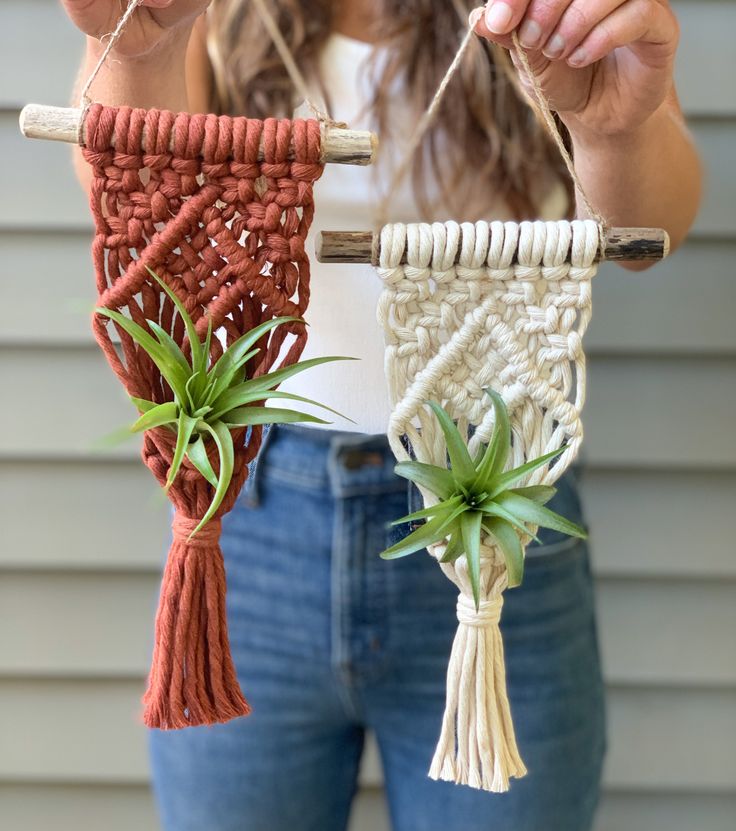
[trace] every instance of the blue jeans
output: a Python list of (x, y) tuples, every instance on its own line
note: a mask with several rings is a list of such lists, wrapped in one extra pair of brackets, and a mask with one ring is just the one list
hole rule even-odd
[[(234, 659), (253, 715), (223, 725), (149, 734), (155, 792), (165, 831), (341, 831), (347, 824), (366, 728), (374, 731), (380, 748), (392, 825), (395, 831), (587, 831), (597, 804), (605, 740), (603, 699), (588, 556), (586, 544), (543, 530), (540, 546), (529, 547), (523, 586), (507, 592), (502, 621), (511, 705), (521, 754), (530, 772), (501, 795), (428, 779), (427, 772), (440, 729), (445, 697), (445, 672), (455, 629), (456, 591), (429, 555), (419, 553), (394, 561), (382, 561), (377, 554), (408, 530), (388, 524), (406, 512), (408, 484), (393, 473), (394, 462), (385, 437), (292, 427), (271, 428), (253, 474), (234, 509), (223, 521), (222, 547), (227, 567), (229, 628)], [(571, 475), (562, 478), (552, 508), (580, 522), (580, 507)]]

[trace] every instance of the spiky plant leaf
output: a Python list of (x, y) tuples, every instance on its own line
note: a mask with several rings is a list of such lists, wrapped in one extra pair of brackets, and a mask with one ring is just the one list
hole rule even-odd
[(116, 311), (99, 306), (95, 311), (100, 314), (108, 317), (118, 324), (153, 361), (176, 396), (183, 401), (186, 397), (186, 388), (187, 376), (183, 370), (164, 347), (141, 327), (129, 318)]
[(508, 574), (508, 586), (512, 588), (520, 585), (523, 579), (524, 559), (523, 548), (517, 532), (505, 520), (498, 518), (489, 518), (482, 523), (486, 531), (495, 539), (503, 553)]
[(176, 476), (183, 461), (188, 446), (193, 433), (199, 421), (198, 418), (191, 417), (182, 411), (178, 418), (178, 425), (176, 445), (166, 482), (166, 489), (170, 488)]
[(205, 428), (210, 434), (214, 440), (218, 450), (220, 465), (218, 481), (213, 498), (204, 516), (190, 535), (190, 539), (213, 517), (220, 506), (227, 492), (232, 476), (234, 465), (234, 447), (230, 430), (220, 422), (216, 422), (212, 425), (205, 423)]
[(380, 556), (387, 560), (405, 556), (416, 551), (426, 548), (430, 544), (443, 536), (442, 531), (453, 522), (456, 517), (465, 510), (463, 505), (446, 517), (435, 518), (428, 521), (415, 531), (394, 545), (382, 552)]
[(446, 411), (437, 402), (431, 401), (427, 403), (435, 414), (444, 436), (452, 470), (458, 481), (467, 485), (471, 484), (476, 475), (476, 471), (466, 445), (456, 426)]
[(217, 477), (211, 465), (203, 439), (202, 435), (199, 435), (195, 441), (190, 443), (187, 449), (186, 454), (190, 461), (200, 473), (212, 486), (216, 488), (218, 482)]
[(553, 498), (557, 491), (555, 487), (544, 485), (537, 485), (511, 489), (509, 492), (525, 497), (541, 504), (545, 504)]
[[(338, 415), (336, 411), (316, 401), (274, 389), (283, 381), (312, 367), (336, 360), (353, 360), (341, 357), (317, 358), (305, 361), (250, 379), (246, 377), (246, 365), (259, 351), (255, 344), (277, 326), (300, 320), (291, 316), (268, 320), (242, 335), (213, 362), (210, 354), (213, 334), (212, 318), (208, 318), (204, 342), (199, 339), (197, 327), (177, 294), (149, 268), (149, 272), (172, 302), (183, 322), (190, 347), (190, 357), (156, 321), (147, 321), (151, 334), (133, 320), (114, 310), (99, 308), (98, 312), (113, 320), (154, 362), (174, 394), (174, 400), (160, 403), (130, 396), (141, 414), (133, 427), (125, 430), (128, 436), (133, 428), (137, 431), (165, 427), (176, 431), (176, 443), (165, 487), (171, 487), (186, 457), (215, 491), (211, 502), (195, 533), (213, 517), (221, 504), (232, 479), (234, 462), (234, 448), (230, 429), (263, 424), (305, 422), (325, 424), (324, 420), (314, 415), (290, 409), (265, 406), (261, 403), (270, 398), (310, 404)], [(219, 469), (216, 475), (208, 455), (206, 442), (214, 442), (219, 458)]]
[(452, 474), (449, 470), (425, 463), (413, 461), (401, 461), (394, 468), (396, 474), (411, 481), (418, 486), (425, 487), (437, 496), (444, 499), (452, 495), (455, 484)]
[(429, 518), (443, 513), (449, 515), (462, 501), (462, 496), (458, 495), (449, 499), (409, 514), (399, 519), (393, 521), (391, 524), (396, 525), (425, 518)]
[(224, 416), (223, 420), (229, 427), (261, 425), (277, 423), (291, 423), (304, 422), (324, 424), (328, 422), (313, 415), (298, 411), (281, 408), (248, 406), (231, 410)]
[(166, 402), (148, 409), (129, 429), (133, 434), (157, 427), (175, 423), (177, 419), (177, 414), (178, 408), (175, 402)]
[(495, 418), (494, 427), (491, 439), (485, 453), (477, 467), (473, 487), (483, 489), (492, 481), (493, 477), (502, 472), (510, 450), (511, 430), (507, 409), (501, 396), (493, 390), (488, 389), (487, 392), (493, 403)]
[(260, 392), (264, 393), (262, 397), (267, 399), (270, 390), (289, 378), (311, 368), (330, 362), (345, 360), (355, 360), (351, 358), (338, 356), (328, 356), (326, 357), (309, 359), (249, 380), (225, 390), (213, 403), (213, 418), (219, 418), (224, 413), (231, 409), (240, 406), (240, 395), (249, 394)]
[(480, 597), (480, 571), (481, 567), (480, 560), (481, 531), (482, 515), (479, 511), (467, 510), (460, 515), (460, 523), (463, 545), (468, 563), (468, 574), (470, 578), (476, 609), (479, 609)]
[(577, 537), (585, 537), (585, 529), (543, 506), (557, 491), (548, 485), (510, 487), (561, 454), (565, 446), (527, 462), (512, 470), (506, 470), (511, 450), (511, 430), (507, 411), (502, 396), (492, 390), (486, 390), (493, 403), (495, 419), (491, 440), (472, 459), (457, 427), (438, 403), (427, 402), (438, 419), (448, 450), (449, 468), (412, 461), (399, 462), (395, 468), (396, 473), (434, 494), (440, 502), (400, 518), (397, 522), (427, 520), (404, 539), (382, 553), (383, 558), (404, 556), (434, 544), (446, 544), (440, 562), (453, 562), (462, 555), (466, 555), (476, 608), (479, 604), (480, 545), (483, 532), (489, 534), (504, 554), (510, 586), (519, 585), (523, 575), (523, 554), (522, 538), (538, 539), (533, 532), (535, 527), (551, 528)]
[(518, 494), (507, 491), (497, 496), (497, 503), (522, 522), (530, 523), (555, 530), (567, 535), (583, 539), (587, 536), (585, 529), (575, 523), (570, 521), (532, 500)]
[(300, 320), (293, 317), (278, 317), (267, 321), (251, 329), (230, 345), (213, 366), (211, 371), (214, 378), (219, 378), (230, 372), (234, 366), (241, 365), (246, 354), (255, 354), (252, 349), (256, 342), (270, 331), (285, 323)]
[(146, 269), (151, 277), (157, 282), (173, 302), (181, 318), (184, 323), (191, 350), (191, 366), (195, 373), (197, 372), (206, 361), (208, 357), (203, 351), (203, 345), (199, 339), (195, 324), (179, 297), (150, 267), (146, 266)]

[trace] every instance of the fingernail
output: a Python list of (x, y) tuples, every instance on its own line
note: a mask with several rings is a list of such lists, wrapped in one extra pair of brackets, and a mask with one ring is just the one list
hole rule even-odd
[(588, 60), (588, 54), (584, 48), (579, 48), (572, 53), (568, 59), (568, 63), (575, 66), (580, 66), (585, 64)]
[(484, 7), (479, 7), (474, 9), (470, 12), (468, 20), (470, 29), (474, 29), (480, 19), (483, 15), (484, 11)]
[(544, 55), (549, 58), (557, 58), (562, 54), (565, 48), (565, 41), (559, 34), (555, 34), (551, 39), (543, 51)]
[(521, 45), (527, 48), (533, 48), (538, 44), (542, 34), (541, 26), (535, 20), (526, 20), (520, 28), (519, 38)]
[(513, 14), (511, 7), (507, 4), (503, 2), (494, 2), (492, 6), (486, 11), (485, 19), (487, 28), (492, 32), (496, 34), (505, 34), (507, 31), (511, 22)]

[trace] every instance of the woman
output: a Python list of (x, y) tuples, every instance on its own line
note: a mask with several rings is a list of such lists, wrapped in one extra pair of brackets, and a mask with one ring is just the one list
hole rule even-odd
[[(510, 697), (522, 756), (531, 772), (502, 796), (429, 780), (426, 775), (443, 711), (446, 664), (455, 627), (455, 591), (428, 556), (385, 562), (376, 556), (393, 539), (387, 524), (406, 510), (407, 486), (392, 473), (393, 463), (383, 432), (388, 416), (380, 333), (373, 319), (379, 284), (368, 268), (321, 267), (313, 263), (309, 353), (360, 356), (361, 367), (330, 365), (309, 374), (306, 392), (356, 419), (351, 429), (272, 428), (238, 506), (224, 519), (222, 544), (228, 572), (228, 610), (233, 654), (255, 715), (220, 726), (150, 734), (154, 784), (166, 831), (329, 831), (346, 828), (366, 727), (374, 730), (380, 747), (392, 822), (396, 831), (583, 831), (590, 828), (597, 800), (604, 747), (603, 703), (586, 544), (546, 532), (528, 552), (525, 584), (507, 595), (503, 621)], [(672, 74), (678, 26), (666, 0), (497, 0), (475, 11), (464, 1), (277, 0), (269, 5), (317, 96), (323, 95), (335, 118), (379, 131), (384, 146), (376, 170), (331, 167), (317, 186), (315, 228), (370, 228), (382, 193), (420, 114), (457, 49), (467, 13), (478, 34), (415, 163), (414, 174), (391, 202), (392, 219), (559, 216), (574, 208), (557, 153), (540, 130), (517, 89), (507, 57), (511, 31), (517, 28), (533, 68), (568, 133), (578, 173), (592, 202), (616, 225), (664, 226), (677, 247), (692, 223), (699, 197), (701, 169), (677, 103)], [(266, 115), (291, 115), (295, 92), (252, 4), (243, 0), (144, 0), (92, 91), (96, 100), (140, 106)], [(63, 0), (72, 19), (89, 37), (84, 77), (99, 57), (99, 36), (112, 29), (121, 10), (120, 0)], [(574, 520), (581, 520), (574, 479), (567, 474), (551, 507)]]

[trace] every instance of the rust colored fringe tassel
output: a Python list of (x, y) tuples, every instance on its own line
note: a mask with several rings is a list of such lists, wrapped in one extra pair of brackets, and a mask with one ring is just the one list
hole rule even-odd
[(199, 521), (176, 513), (173, 523), (173, 538), (162, 582), (158, 613), (156, 619), (154, 652), (148, 688), (144, 698), (144, 723), (150, 727), (168, 729), (227, 721), (236, 717), (248, 715), (250, 708), (240, 689), (230, 651), (226, 620), (225, 602), (226, 582), (222, 553), (219, 546), (220, 520), (212, 520), (190, 540), (189, 536)]
[[(320, 126), (316, 120), (252, 119), (103, 107), (95, 103), (87, 111), (85, 157), (94, 172), (90, 200), (97, 232), (92, 247), (100, 305), (120, 311), (145, 328), (154, 320), (187, 352), (186, 329), (171, 300), (145, 270), (147, 265), (179, 295), (203, 339), (212, 324), (211, 359), (222, 355), (221, 337), (230, 345), (248, 330), (276, 316), (302, 318), (309, 300), (309, 261), (303, 245), (314, 214), (313, 183), (321, 175)], [(233, 430), (234, 462), (232, 480), (216, 516), (190, 540), (190, 534), (210, 505), (214, 490), (186, 458), (167, 493), (176, 510), (173, 541), (162, 584), (149, 685), (144, 698), (144, 722), (150, 726), (165, 729), (222, 722), (248, 713), (249, 707), (239, 687), (229, 647), (225, 609), (225, 573), (219, 542), (220, 518), (233, 507), (261, 441), (262, 427)], [(172, 399), (172, 392), (154, 364), (123, 330), (98, 313), (92, 320), (93, 332), (109, 363), (130, 396), (161, 403)], [(306, 342), (306, 327), (299, 320), (278, 327), (258, 341), (259, 352), (245, 366), (250, 378), (298, 361)], [(144, 433), (142, 459), (164, 487), (175, 450), (175, 434), (159, 426)], [(208, 450), (214, 471), (219, 467), (215, 446)]]

